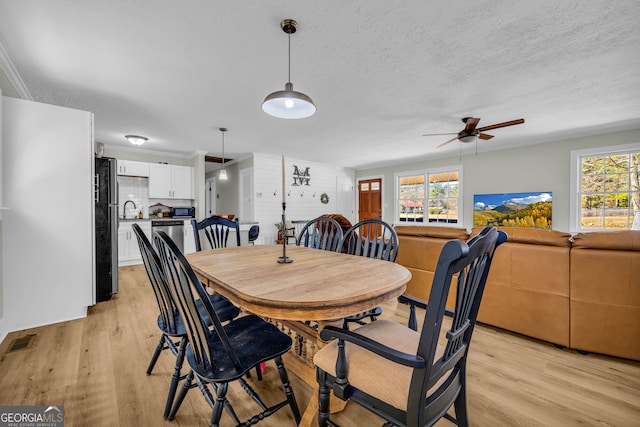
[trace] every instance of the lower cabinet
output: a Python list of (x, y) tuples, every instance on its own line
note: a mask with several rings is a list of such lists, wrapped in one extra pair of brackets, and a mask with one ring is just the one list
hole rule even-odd
[(142, 260), (137, 239), (132, 227), (133, 223), (137, 223), (147, 236), (151, 240), (151, 222), (147, 220), (145, 221), (134, 221), (120, 222), (118, 230), (118, 265), (121, 266), (141, 264)]

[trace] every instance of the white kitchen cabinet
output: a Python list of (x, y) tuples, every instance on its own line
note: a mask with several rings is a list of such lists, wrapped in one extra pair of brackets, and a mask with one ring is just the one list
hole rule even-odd
[(126, 160), (117, 160), (117, 174), (119, 175), (130, 176), (149, 177), (149, 163), (143, 162), (134, 161)]
[(184, 254), (188, 254), (196, 252), (195, 238), (192, 225), (190, 219), (184, 221)]
[(144, 221), (120, 221), (118, 229), (118, 261), (119, 266), (132, 265), (142, 263), (142, 258), (140, 253), (137, 239), (135, 233), (132, 228), (133, 223), (137, 223), (143, 231), (147, 237), (151, 240), (151, 222), (142, 220)]
[(193, 184), (194, 174), (193, 167), (177, 165), (157, 164), (149, 164), (149, 198), (180, 199), (193, 199)]

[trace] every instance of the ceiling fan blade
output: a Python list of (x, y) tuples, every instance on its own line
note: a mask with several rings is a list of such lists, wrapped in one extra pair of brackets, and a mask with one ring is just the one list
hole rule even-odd
[(457, 133), (434, 133), (432, 134), (424, 134), (421, 136), (434, 136), (451, 135), (457, 135)]
[(477, 125), (480, 120), (480, 118), (469, 117), (465, 119), (465, 127), (464, 132), (469, 133), (473, 132)]
[(476, 129), (480, 132), (509, 126), (521, 124), (525, 122), (526, 121), (523, 118), (506, 122), (491, 125)]
[(456, 137), (452, 138), (449, 140), (437, 146), (436, 148), (438, 148), (442, 147), (447, 144), (458, 139), (457, 135)]
[(484, 140), (488, 140), (494, 137), (495, 136), (483, 133), (479, 133), (478, 136), (478, 138)]

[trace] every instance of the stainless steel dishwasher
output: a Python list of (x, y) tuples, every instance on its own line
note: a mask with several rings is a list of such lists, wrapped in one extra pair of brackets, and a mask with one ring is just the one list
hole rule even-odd
[(151, 224), (152, 228), (152, 233), (155, 233), (157, 231), (163, 231), (173, 240), (180, 250), (182, 252), (184, 252), (184, 220), (152, 220)]

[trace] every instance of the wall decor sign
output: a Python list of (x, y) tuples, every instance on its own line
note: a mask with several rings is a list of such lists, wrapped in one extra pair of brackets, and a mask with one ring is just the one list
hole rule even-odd
[(524, 193), (482, 194), (474, 194), (474, 226), (511, 226), (550, 229), (552, 228), (552, 192), (528, 192)]
[(297, 165), (293, 165), (294, 170), (293, 173), (293, 182), (292, 186), (310, 186), (310, 166), (303, 169), (298, 167)]

